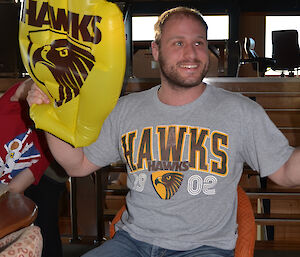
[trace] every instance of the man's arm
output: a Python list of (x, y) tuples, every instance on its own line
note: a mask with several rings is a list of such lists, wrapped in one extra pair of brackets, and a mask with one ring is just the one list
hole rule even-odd
[(46, 137), (50, 150), (52, 154), (56, 160), (65, 170), (69, 176), (79, 177), (80, 176), (86, 176), (100, 168), (89, 161), (84, 154), (82, 148), (75, 148), (67, 143), (52, 135), (46, 132)]
[[(89, 161), (85, 156), (82, 148), (75, 148), (70, 145), (62, 140), (46, 132), (46, 137), (50, 151), (56, 160), (65, 170), (70, 176), (85, 176), (99, 169), (100, 168)], [(46, 94), (34, 84), (33, 84), (29, 92), (28, 91), (27, 101), (30, 107), (33, 104), (49, 104), (50, 102)]]
[(300, 186), (300, 148), (296, 148), (286, 163), (274, 173), (269, 176), (269, 178), (277, 184), (283, 186), (287, 187)]

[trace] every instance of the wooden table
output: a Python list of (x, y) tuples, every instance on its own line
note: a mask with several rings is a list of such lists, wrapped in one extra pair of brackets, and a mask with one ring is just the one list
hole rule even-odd
[(17, 194), (8, 192), (0, 197), (0, 238), (1, 238), (7, 235), (24, 227), (28, 226), (33, 223), (36, 218), (37, 214), (37, 207), (33, 201), (22, 194)]

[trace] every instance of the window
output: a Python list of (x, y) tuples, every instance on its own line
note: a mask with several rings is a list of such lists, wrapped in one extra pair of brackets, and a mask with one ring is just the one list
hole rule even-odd
[(154, 25), (156, 22), (158, 17), (156, 16), (148, 16), (144, 17), (132, 17), (132, 40), (135, 41), (143, 41), (154, 40)]
[[(132, 17), (132, 33), (133, 41), (139, 41), (154, 40), (154, 25), (157, 20), (158, 16), (145, 16), (141, 17)], [(209, 28), (208, 31), (208, 40), (225, 40), (229, 38), (229, 15), (208, 15), (203, 17), (207, 23)]]

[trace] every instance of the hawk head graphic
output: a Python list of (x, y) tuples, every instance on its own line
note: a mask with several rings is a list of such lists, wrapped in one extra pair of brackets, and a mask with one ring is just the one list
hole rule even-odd
[(62, 104), (66, 103), (71, 100), (79, 94), (81, 88), (89, 73), (92, 69), (94, 65), (95, 61), (94, 57), (91, 53), (86, 50), (82, 48), (77, 46), (71, 42), (66, 39), (56, 39), (51, 44), (40, 47), (35, 50), (32, 56), (32, 64), (35, 68), (37, 63), (45, 65), (49, 70), (52, 74), (59, 86), (59, 99), (55, 101), (57, 106), (61, 106)]
[(183, 174), (178, 172), (171, 172), (159, 171), (152, 174), (152, 182), (154, 187), (160, 198), (167, 200), (171, 198), (178, 190), (181, 185), (183, 178)]

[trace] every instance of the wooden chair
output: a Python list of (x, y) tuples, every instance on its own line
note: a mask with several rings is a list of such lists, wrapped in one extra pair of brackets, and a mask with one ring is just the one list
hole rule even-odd
[(1, 209), (0, 218), (0, 256), (3, 257), (7, 256), (24, 257), (40, 257), (42, 252), (43, 239), (39, 227), (32, 225), (37, 216), (37, 206), (33, 201), (22, 194), (6, 192), (0, 196), (0, 211)]
[(7, 192), (0, 197), (0, 239), (7, 235), (8, 235), (32, 224), (37, 217), (38, 209), (35, 203), (30, 199), (22, 194)]
[(235, 253), (235, 257), (253, 257), (256, 238), (256, 228), (255, 219), (251, 203), (248, 197), (242, 187), (238, 186), (237, 193), (238, 191), (238, 201), (237, 216), (238, 232), (238, 236), (236, 244)]
[(244, 42), (244, 50), (247, 57), (246, 59), (241, 59), (240, 62), (241, 64), (252, 63), (253, 69), (257, 71), (257, 77), (261, 76), (263, 77), (268, 68), (272, 68), (275, 64), (276, 60), (272, 58), (262, 57), (258, 56), (258, 55), (255, 50), (255, 41), (254, 39), (249, 37), (245, 37)]
[[(255, 220), (251, 203), (248, 197), (243, 189), (239, 185), (237, 190), (238, 194), (238, 204), (237, 215), (238, 233), (238, 237), (235, 250), (235, 257), (253, 257), (256, 238), (256, 227)], [(126, 208), (124, 204), (115, 216), (110, 225), (109, 230), (110, 228), (109, 234), (111, 239), (115, 233), (115, 224), (120, 220), (122, 215)]]

